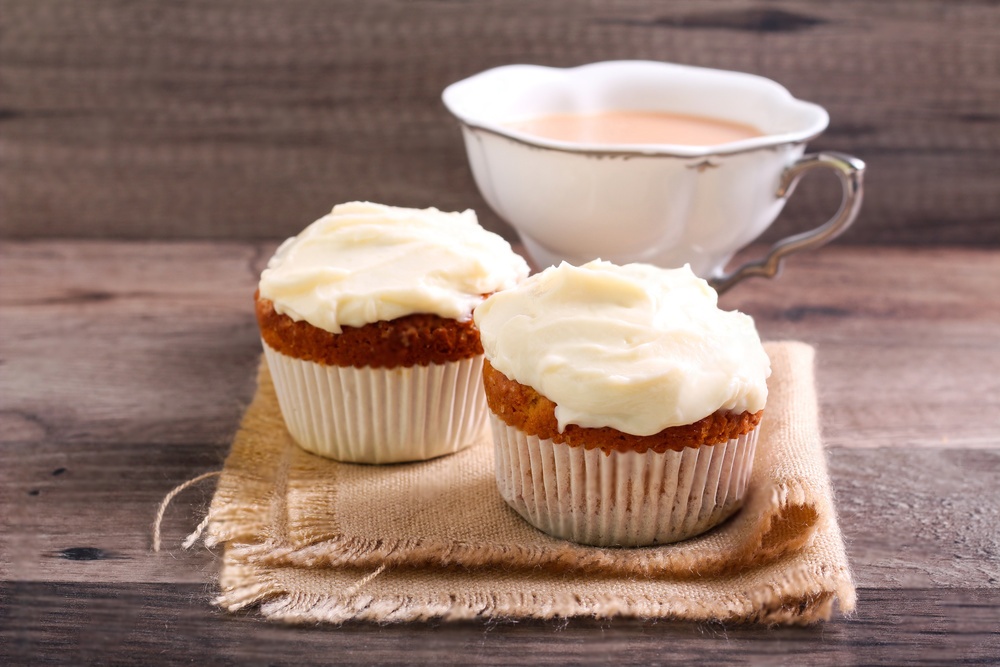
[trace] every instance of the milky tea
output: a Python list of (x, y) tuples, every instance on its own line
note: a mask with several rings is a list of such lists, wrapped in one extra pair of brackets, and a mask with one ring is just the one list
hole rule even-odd
[(568, 113), (551, 114), (504, 124), (508, 128), (543, 138), (571, 143), (604, 145), (625, 144), (631, 145), (654, 144), (697, 146), (714, 146), (763, 136), (762, 132), (751, 125), (702, 116), (650, 111), (615, 110), (597, 113), (580, 114)]

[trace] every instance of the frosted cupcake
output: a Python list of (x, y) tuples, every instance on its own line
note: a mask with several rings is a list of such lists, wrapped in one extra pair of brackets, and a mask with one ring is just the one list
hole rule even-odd
[(491, 296), (474, 311), (486, 354), (484, 381), (494, 438), (497, 483), (504, 500), (531, 524), (552, 535), (588, 545), (637, 546), (669, 543), (692, 537), (722, 522), (740, 507), (747, 487), (766, 398), (770, 364), (750, 316), (718, 309), (716, 292), (688, 268), (669, 270), (638, 264), (620, 266), (596, 260), (577, 268), (564, 263), (535, 275), (513, 289)]
[(485, 424), (486, 412), (482, 389), (482, 346), (471, 312), (488, 294), (514, 286), (528, 275), (528, 267), (506, 241), (480, 227), (473, 212), (447, 213), (434, 209), (418, 210), (356, 202), (340, 205), (281, 245), (262, 273), (254, 302), (265, 354), (287, 429), (302, 449), (340, 461), (382, 463), (424, 460), (458, 451), (472, 443)]

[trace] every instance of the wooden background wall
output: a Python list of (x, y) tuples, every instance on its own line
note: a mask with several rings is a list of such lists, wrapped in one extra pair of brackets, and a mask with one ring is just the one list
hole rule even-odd
[[(488, 67), (514, 62), (567, 66), (618, 57), (656, 59), (759, 73), (780, 81), (797, 96), (827, 106), (833, 125), (812, 147), (850, 152), (869, 162), (868, 195), (860, 221), (844, 240), (859, 243), (1000, 245), (1000, 3), (984, 0), (693, 1), (629, 0), (583, 2), (576, 0), (169, 0), (0, 0), (0, 222), (3, 237), (276, 238), (294, 233), (341, 200), (366, 199), (401, 205), (476, 208), (487, 226), (505, 231), (474, 190), (457, 128), (438, 98), (445, 85)], [(801, 186), (772, 236), (829, 215), (840, 196), (834, 181), (818, 178)]]

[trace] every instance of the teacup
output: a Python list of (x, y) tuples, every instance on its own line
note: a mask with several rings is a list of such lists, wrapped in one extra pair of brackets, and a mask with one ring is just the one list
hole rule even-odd
[[(830, 118), (821, 106), (796, 99), (783, 87), (770, 79), (748, 74), (649, 61), (610, 61), (565, 69), (528, 65), (510, 65), (489, 70), (448, 86), (442, 94), (446, 107), (460, 121), (470, 164), (477, 186), (492, 209), (515, 229), (530, 256), (540, 268), (563, 261), (578, 264), (600, 257), (617, 263), (644, 262), (666, 267), (688, 264), (721, 292), (747, 276), (777, 276), (783, 258), (791, 252), (819, 247), (841, 234), (855, 219), (861, 204), (864, 163), (855, 157), (829, 152), (804, 155), (805, 143), (825, 130)], [(751, 125), (761, 135), (716, 145), (614, 144), (554, 139), (532, 134), (511, 124), (555, 114), (593, 114), (623, 110), (664, 112)], [(726, 266), (735, 253), (758, 237), (773, 222), (804, 172), (821, 167), (833, 170), (844, 186), (840, 210), (819, 228), (781, 240), (762, 258), (727, 273)]]

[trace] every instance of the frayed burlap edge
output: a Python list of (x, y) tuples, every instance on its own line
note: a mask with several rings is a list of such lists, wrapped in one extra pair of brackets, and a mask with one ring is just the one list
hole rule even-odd
[[(223, 590), (213, 603), (230, 612), (255, 607), (263, 617), (289, 623), (342, 623), (353, 621), (386, 623), (528, 618), (542, 620), (578, 617), (606, 619), (615, 617), (744, 623), (807, 625), (830, 619), (836, 603), (841, 614), (853, 613), (857, 594), (847, 569), (822, 567), (789, 570), (783, 576), (742, 589), (733, 581), (733, 592), (713, 598), (710, 602), (665, 592), (618, 591), (601, 593), (504, 591), (470, 592), (460, 574), (443, 573), (439, 592), (430, 594), (372, 593), (365, 587), (381, 575), (381, 568), (369, 573), (352, 568), (346, 581), (330, 581), (330, 592), (306, 592), (287, 585), (280, 569), (260, 567), (227, 557), (220, 580)], [(460, 595), (450, 592), (465, 587), (466, 592)]]

